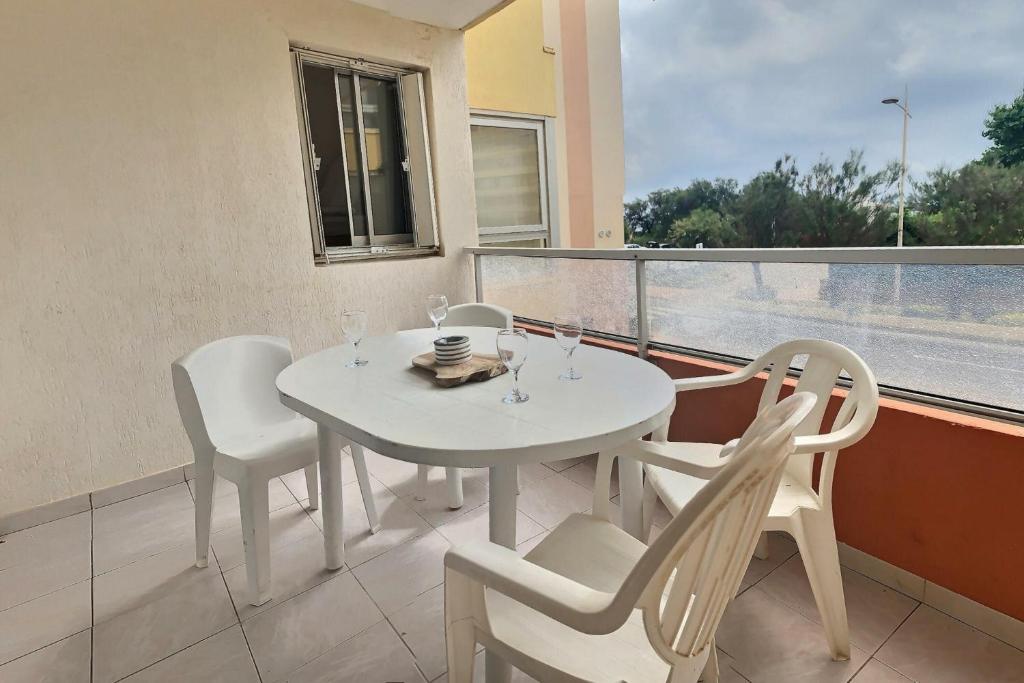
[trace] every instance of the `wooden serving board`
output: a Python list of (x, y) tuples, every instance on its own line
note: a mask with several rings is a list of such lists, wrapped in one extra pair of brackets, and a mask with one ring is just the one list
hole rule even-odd
[(487, 380), (505, 373), (507, 369), (497, 356), (474, 353), (470, 359), (458, 365), (450, 366), (444, 366), (436, 364), (434, 352), (428, 352), (412, 358), (413, 366), (434, 372), (434, 382), (441, 387), (454, 387), (471, 381), (478, 382)]

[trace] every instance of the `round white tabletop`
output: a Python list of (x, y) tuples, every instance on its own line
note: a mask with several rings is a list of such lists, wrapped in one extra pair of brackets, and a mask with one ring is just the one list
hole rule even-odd
[[(421, 329), (365, 339), (359, 353), (369, 364), (351, 369), (345, 365), (354, 356), (351, 346), (333, 347), (301, 359), (280, 373), (276, 382), (283, 404), (318, 423), (326, 564), (333, 569), (343, 565), (343, 548), (340, 455), (328, 433), (338, 433), (350, 441), (390, 457), (422, 464), (455, 467), (490, 467), (489, 516), (491, 541), (514, 547), (518, 464), (559, 460), (609, 450), (655, 430), (669, 419), (675, 404), (674, 384), (662, 370), (631, 355), (585, 345), (574, 352), (574, 366), (584, 376), (578, 381), (564, 381), (557, 378), (567, 368), (565, 355), (553, 339), (531, 334), (527, 359), (519, 375), (521, 389), (531, 395), (527, 403), (505, 404), (501, 399), (511, 389), (511, 375), (449, 388), (436, 387), (429, 372), (411, 367), (412, 358), (433, 349), (434, 329)], [(619, 462), (621, 498), (624, 526), (636, 536), (641, 526), (641, 470), (639, 462)], [(495, 354), (496, 328), (450, 327), (444, 333), (468, 335), (475, 352)], [(505, 683), (510, 679), (509, 666), (493, 653), (487, 653), (486, 672), (488, 683)]]
[[(574, 365), (584, 378), (573, 382), (557, 379), (566, 367), (565, 355), (553, 339), (530, 334), (528, 357), (519, 375), (521, 389), (530, 395), (528, 403), (506, 404), (500, 400), (511, 389), (511, 375), (445, 389), (435, 385), (429, 372), (411, 367), (411, 358), (432, 350), (433, 328), (364, 339), (360, 346), (361, 356), (370, 362), (361, 368), (345, 367), (354, 354), (351, 345), (330, 348), (300, 359), (280, 374), (276, 382), (284, 405), (353, 441), (380, 454), (421, 464), (466, 467), (489, 467), (508, 464), (550, 461), (594, 453), (620, 445), (652, 431), (669, 419), (675, 403), (675, 389), (669, 377), (655, 365), (626, 354), (591, 346), (579, 346), (574, 355)], [(496, 328), (451, 327), (442, 329), (444, 333), (469, 335), (474, 352), (495, 354)]]

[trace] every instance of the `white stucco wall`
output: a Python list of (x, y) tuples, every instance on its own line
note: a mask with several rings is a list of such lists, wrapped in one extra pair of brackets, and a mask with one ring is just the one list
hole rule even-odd
[[(191, 451), (176, 412), (168, 366), (175, 357), (213, 338), (240, 333), (267, 333), (288, 336), (298, 357), (340, 341), (341, 308), (365, 306), (373, 333), (424, 325), (423, 296), (444, 291), (454, 303), (472, 297), (471, 262), (460, 252), (476, 240), (462, 34), (399, 20), (344, 0), (89, 0), (12, 0), (0, 4), (0, 432), (0, 515), (169, 469), (191, 460)], [(289, 40), (329, 51), (428, 68), (428, 105), (433, 135), (435, 183), (444, 257), (313, 266), (289, 54)]]

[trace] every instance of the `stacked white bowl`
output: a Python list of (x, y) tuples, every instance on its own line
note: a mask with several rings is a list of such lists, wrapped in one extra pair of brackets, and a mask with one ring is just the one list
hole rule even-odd
[(458, 365), (467, 361), (471, 358), (472, 354), (469, 337), (462, 335), (455, 335), (438, 338), (434, 341), (435, 355), (437, 365), (448, 366)]

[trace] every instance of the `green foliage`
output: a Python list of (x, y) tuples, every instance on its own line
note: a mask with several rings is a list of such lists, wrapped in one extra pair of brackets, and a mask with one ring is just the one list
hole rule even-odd
[(793, 157), (787, 155), (776, 161), (773, 170), (759, 173), (744, 187), (736, 206), (739, 242), (727, 246), (767, 248), (789, 246), (793, 236), (799, 233), (798, 206), (800, 199), (796, 187), (799, 176)]
[(885, 245), (888, 237), (896, 232), (896, 221), (892, 209), (895, 198), (894, 191), (899, 175), (899, 164), (892, 164), (880, 172), (869, 173), (862, 162), (863, 152), (851, 151), (849, 157), (837, 168), (828, 160), (822, 159), (800, 180), (801, 200), (799, 204), (799, 219), (800, 231), (795, 240), (795, 247), (840, 247)]
[(695, 181), (685, 189), (677, 188), (656, 190), (645, 197), (628, 202), (625, 206), (624, 218), (627, 241), (642, 243), (649, 241), (667, 242), (674, 222), (689, 215), (696, 209), (705, 208), (724, 213), (739, 193), (737, 181), (730, 179), (717, 179), (713, 181), (701, 180)]
[(713, 209), (702, 207), (694, 210), (687, 216), (673, 222), (668, 236), (671, 243), (679, 247), (692, 248), (699, 244), (709, 248), (727, 247), (736, 243), (738, 236), (731, 218)]
[(931, 245), (1024, 245), (1024, 165), (1009, 167), (972, 162), (957, 170), (941, 169), (930, 173), (927, 181), (917, 184), (910, 205), (914, 210), (906, 219), (921, 243)]
[(993, 145), (986, 153), (986, 158), (995, 161), (1003, 166), (1010, 167), (1024, 164), (1024, 93), (1018, 96), (1009, 105), (997, 105), (990, 112), (985, 122), (982, 135), (992, 141)]
[(777, 160), (771, 170), (758, 174), (740, 190), (735, 180), (697, 180), (684, 189), (659, 190), (627, 204), (624, 217), (627, 240), (642, 243), (651, 240), (688, 248), (702, 242), (707, 247), (757, 247), (864, 246), (883, 245), (889, 234), (895, 232), (895, 221), (891, 194), (899, 170), (893, 165), (878, 173), (868, 174), (862, 162), (862, 152), (851, 151), (850, 155), (838, 168), (826, 159), (819, 160), (806, 176), (801, 176), (792, 157), (787, 155)]

